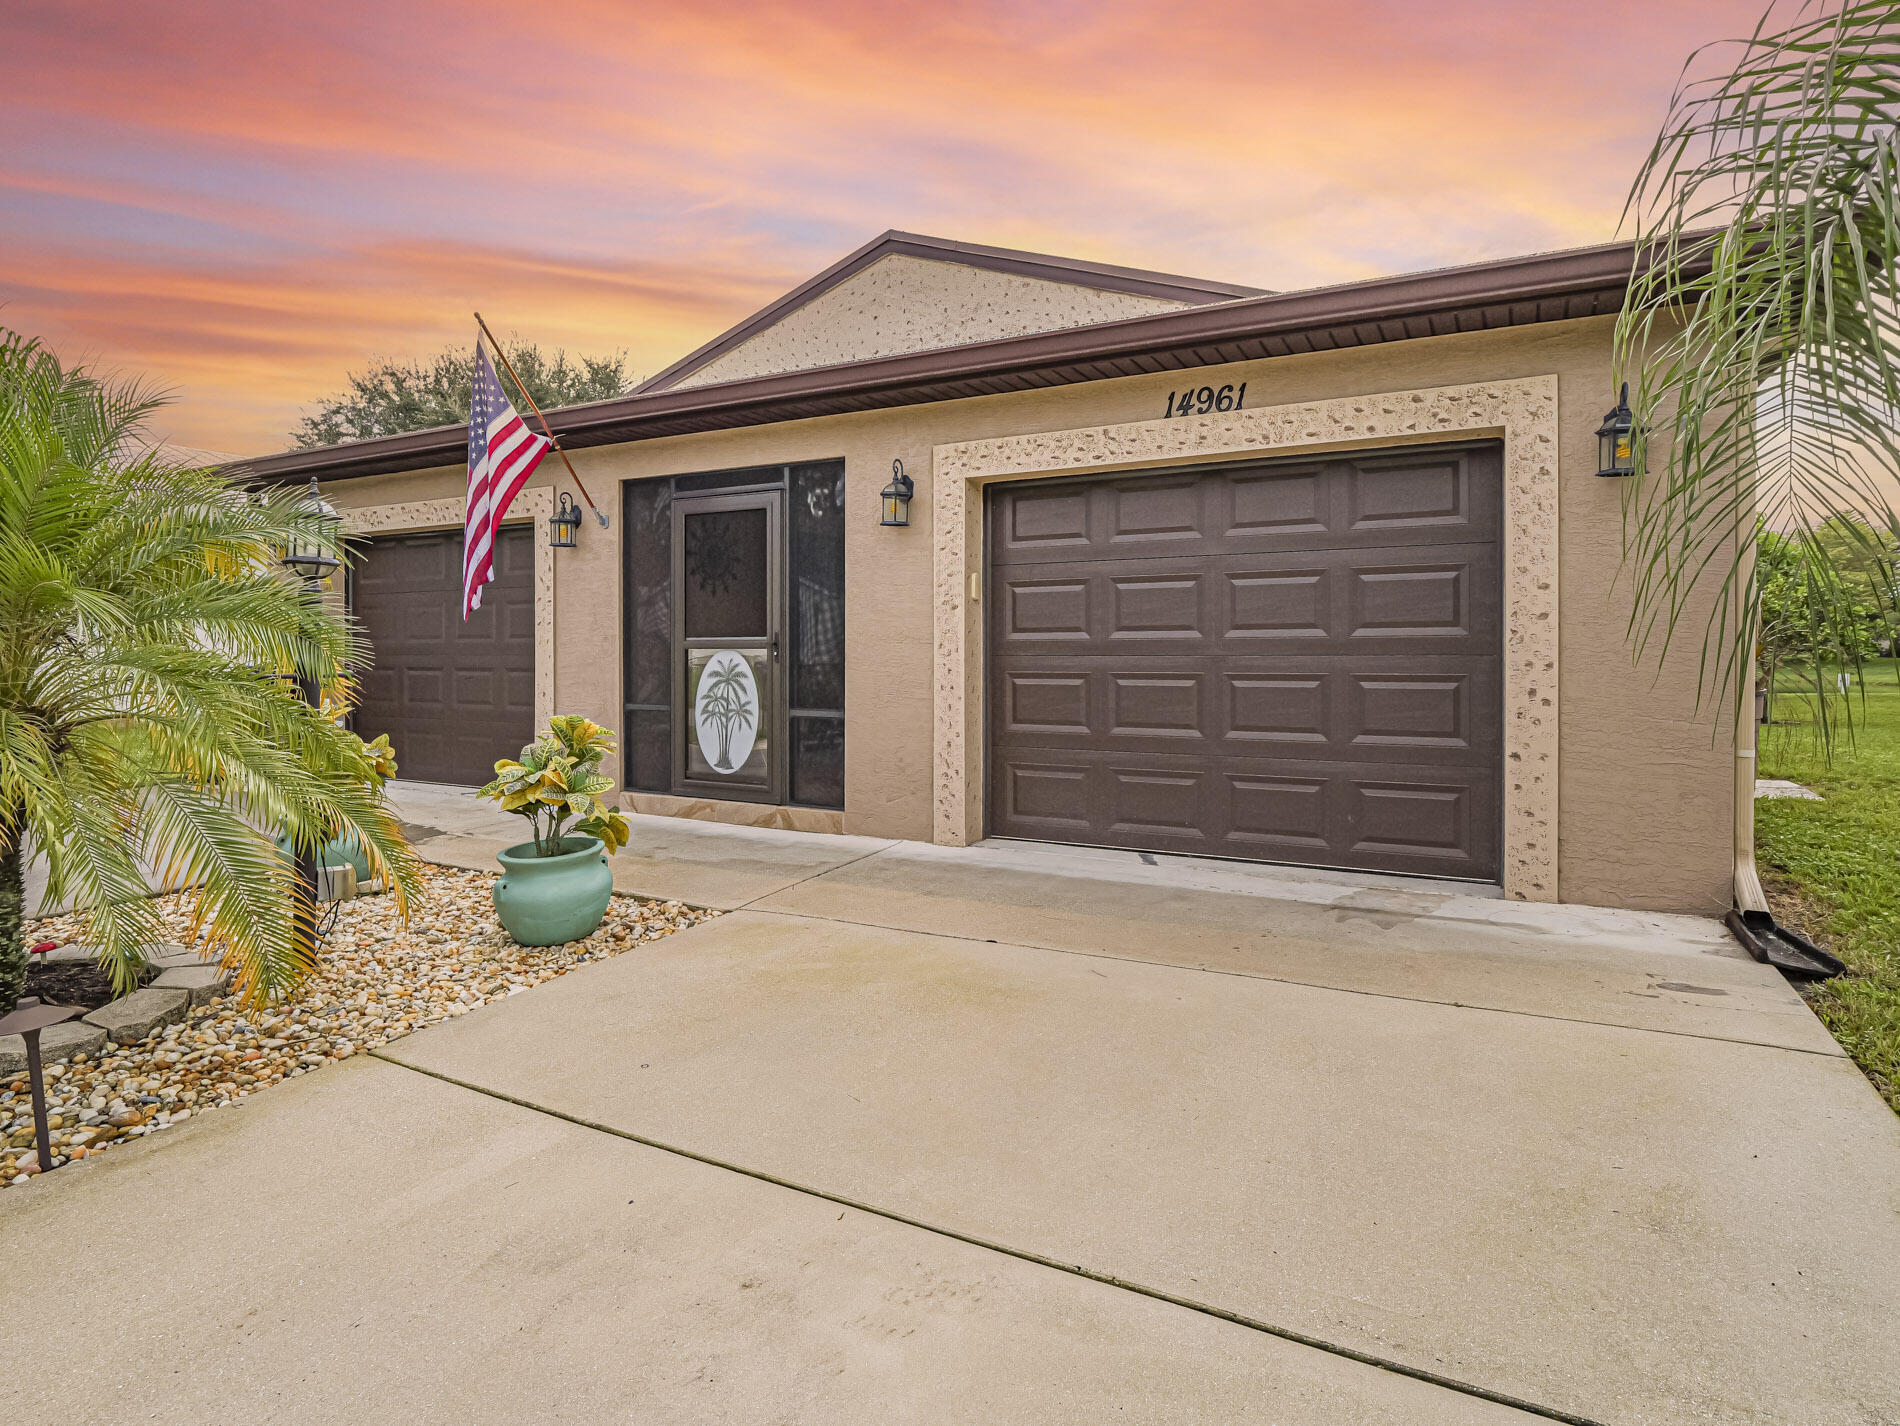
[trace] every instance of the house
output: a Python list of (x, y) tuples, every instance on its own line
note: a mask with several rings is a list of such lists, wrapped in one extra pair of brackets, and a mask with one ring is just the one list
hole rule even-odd
[[(1632, 657), (1621, 557), (1622, 481), (1598, 477), (1596, 429), (1614, 400), (1610, 346), (1633, 254), (1616, 244), (1288, 293), (888, 232), (619, 398), (548, 414), (610, 526), (584, 521), (575, 549), (551, 549), (547, 521), (571, 478), (550, 458), (517, 502), (484, 609), (465, 626), (458, 616), (464, 431), (449, 427), (251, 461), (252, 479), (319, 482), (366, 545), (350, 594), (376, 648), (359, 721), (394, 738), (406, 777), (474, 785), (553, 711), (584, 713), (621, 730), (624, 802), (638, 811), (960, 845), (997, 836), (1460, 879), (1522, 898), (1710, 913), (1730, 903), (1736, 763), (1730, 731), (1698, 703), (1694, 649), (1663, 667)], [(888, 524), (883, 494), (908, 482), (907, 523)]]

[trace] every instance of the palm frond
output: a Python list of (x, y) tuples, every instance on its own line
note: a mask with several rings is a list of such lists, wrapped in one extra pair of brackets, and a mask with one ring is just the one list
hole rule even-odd
[(1638, 264), (1616, 332), (1617, 363), (1638, 390), (1640, 476), (1625, 490), (1625, 566), (1632, 593), (1631, 634), (1637, 650), (1661, 657), (1699, 622), (1702, 696), (1747, 698), (1757, 630), (1753, 543), (1758, 526), (1806, 537), (1843, 512), (1869, 522), (1870, 537), (1900, 533), (1891, 484), (1900, 467), (1900, 309), (1896, 309), (1896, 260), (1900, 254), (1900, 4), (1851, 1), (1772, 8), (1748, 39), (1699, 50), (1684, 67), (1666, 121), (1631, 190), (1624, 220), (1637, 234)]
[[(379, 756), (298, 695), (293, 677), (341, 691), (362, 657), (352, 625), (279, 572), (276, 555), (286, 544), (334, 545), (334, 538), (285, 492), (241, 492), (141, 441), (140, 426), (163, 398), (139, 386), (65, 368), (34, 341), (0, 330), (0, 858), (44, 857), (51, 896), (71, 901), (89, 917), (88, 936), (121, 985), (128, 984), (160, 930), (144, 867), (194, 885), (202, 927), (257, 1000), (290, 988), (310, 967), (311, 947), (293, 934), (294, 872), (272, 843), (279, 831), (307, 851), (338, 835), (353, 835), (404, 907), (418, 885), (418, 863), (383, 795)], [(18, 949), (18, 922), (0, 928), (0, 960)]]

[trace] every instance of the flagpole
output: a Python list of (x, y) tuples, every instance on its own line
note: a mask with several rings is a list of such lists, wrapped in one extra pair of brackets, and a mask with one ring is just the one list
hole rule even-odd
[(475, 314), (482, 333), (486, 335), (491, 346), (542, 426), (547, 439), (561, 457), (571, 476), (603, 529), (608, 528), (608, 517), (598, 509), (537, 404), (522, 383), (507, 355), (486, 324), (478, 310)]

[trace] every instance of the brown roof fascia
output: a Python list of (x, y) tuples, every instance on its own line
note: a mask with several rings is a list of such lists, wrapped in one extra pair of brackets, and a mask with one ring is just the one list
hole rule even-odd
[[(1633, 244), (1619, 243), (1304, 291), (1248, 298), (1099, 324), (673, 391), (639, 393), (552, 411), (547, 416), (563, 443), (573, 448), (947, 399), (1202, 365), (1219, 360), (1222, 345), (1277, 340), (1291, 348), (1317, 350), (1401, 339), (1422, 324), (1444, 331), (1478, 330), (1617, 311), (1632, 269)], [(296, 450), (244, 462), (229, 469), (236, 478), (265, 481), (350, 478), (461, 462), (466, 438), (463, 426), (449, 426), (333, 446)]]
[(906, 255), (1104, 290), (1199, 304), (1265, 294), (1265, 289), (1011, 249), (984, 246), (891, 229), (633, 388), (633, 395), (664, 390), (876, 262), (893, 255)]

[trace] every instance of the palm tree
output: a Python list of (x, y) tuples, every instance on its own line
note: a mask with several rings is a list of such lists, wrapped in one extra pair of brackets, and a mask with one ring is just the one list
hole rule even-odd
[[(1699, 50), (1686, 65), (1663, 128), (1632, 188), (1625, 220), (1636, 229), (1639, 263), (1617, 331), (1618, 363), (1638, 387), (1640, 477), (1625, 489), (1625, 552), (1634, 590), (1633, 636), (1638, 648), (1665, 655), (1685, 619), (1707, 618), (1701, 646), (1702, 690), (1747, 698), (1757, 630), (1756, 531), (1763, 526), (1812, 544), (1833, 516), (1856, 514), (1871, 557), (1883, 557), (1899, 527), (1889, 492), (1900, 465), (1900, 315), (1896, 311), (1896, 256), (1900, 254), (1900, 3), (1889, 0), (1771, 7), (1748, 40)], [(1832, 580), (1835, 561), (1816, 559), (1818, 577)]]
[(267, 834), (283, 827), (306, 850), (339, 833), (352, 833), (404, 903), (417, 884), (417, 863), (380, 791), (362, 742), (299, 698), (292, 674), (335, 688), (358, 651), (351, 629), (279, 571), (276, 556), (292, 540), (334, 548), (335, 537), (285, 495), (236, 492), (212, 472), (184, 468), (141, 439), (142, 423), (162, 401), (141, 387), (64, 366), (37, 343), (0, 328), (0, 1014), (14, 1007), (23, 981), (24, 868), (29, 855), (45, 858), (49, 900), (70, 902), (89, 919), (88, 939), (124, 989), (163, 929), (142, 864), (195, 889), (197, 918), (247, 994), (258, 1000), (292, 986), (314, 961), (315, 947), (293, 931), (294, 874)]
[(710, 760), (716, 771), (733, 772), (731, 749), (734, 732), (741, 727), (749, 727), (753, 716), (748, 690), (751, 681), (749, 672), (736, 656), (713, 669), (702, 686), (703, 708), (718, 728), (719, 742), (717, 753)]

